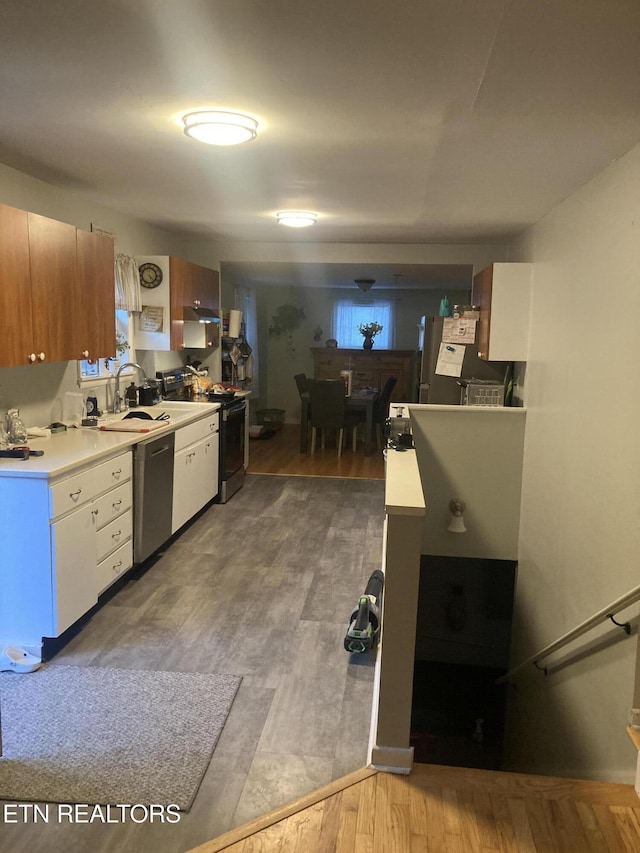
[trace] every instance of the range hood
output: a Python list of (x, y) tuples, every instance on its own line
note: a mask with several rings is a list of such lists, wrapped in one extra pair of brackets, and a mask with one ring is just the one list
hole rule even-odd
[(184, 306), (183, 311), (183, 319), (186, 321), (193, 321), (203, 323), (220, 323), (220, 319), (218, 313), (214, 309), (203, 307), (197, 304), (193, 305)]

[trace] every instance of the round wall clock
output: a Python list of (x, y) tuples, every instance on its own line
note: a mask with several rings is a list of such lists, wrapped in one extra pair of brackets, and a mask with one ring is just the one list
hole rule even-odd
[(160, 285), (163, 279), (163, 274), (161, 268), (157, 265), (153, 263), (143, 263), (139, 268), (140, 283), (143, 287), (150, 288), (154, 288)]

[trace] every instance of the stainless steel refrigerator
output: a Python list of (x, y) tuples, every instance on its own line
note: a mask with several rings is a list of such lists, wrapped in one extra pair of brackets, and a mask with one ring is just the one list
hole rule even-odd
[(418, 354), (418, 403), (460, 405), (462, 388), (460, 383), (470, 379), (489, 380), (497, 381), (507, 384), (512, 366), (510, 362), (489, 362), (479, 359), (477, 353), (477, 344), (473, 343), (465, 344), (465, 349), (461, 377), (455, 377), (437, 374), (436, 367), (442, 339), (444, 318), (437, 316), (423, 316), (420, 323)]

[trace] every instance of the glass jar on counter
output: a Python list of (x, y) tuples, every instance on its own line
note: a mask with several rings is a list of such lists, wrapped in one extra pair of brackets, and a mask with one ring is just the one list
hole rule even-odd
[(27, 441), (27, 430), (23, 421), (20, 417), (19, 409), (13, 408), (8, 410), (7, 419), (7, 424), (6, 428), (9, 444), (14, 445), (24, 445)]

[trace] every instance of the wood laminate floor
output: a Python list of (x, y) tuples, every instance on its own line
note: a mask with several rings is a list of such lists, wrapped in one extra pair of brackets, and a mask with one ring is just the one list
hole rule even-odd
[(0, 852), (7, 853), (66, 851), (179, 853), (363, 766), (366, 762), (373, 682), (373, 660), (363, 656), (351, 658), (342, 647), (349, 616), (372, 571), (380, 566), (384, 512), (383, 480), (247, 475), (244, 488), (225, 505), (212, 505), (192, 521), (141, 576), (131, 580), (50, 663), (135, 669), (231, 673), (244, 678), (192, 809), (176, 824), (10, 824), (0, 825)]
[(198, 848), (191, 853), (394, 853), (638, 853), (640, 849), (640, 804), (632, 786), (429, 765), (415, 765), (410, 777), (365, 770), (354, 774), (339, 787), (334, 785), (264, 821), (226, 835)]
[(375, 449), (370, 457), (364, 457), (362, 441), (358, 441), (355, 454), (350, 441), (346, 441), (342, 454), (339, 458), (334, 441), (329, 444), (329, 438), (324, 451), (319, 447), (320, 439), (315, 454), (301, 454), (299, 450), (299, 425), (285, 424), (271, 439), (251, 439), (249, 450), (249, 472), (254, 473), (296, 476), (310, 476), (384, 479), (384, 459), (381, 451)]

